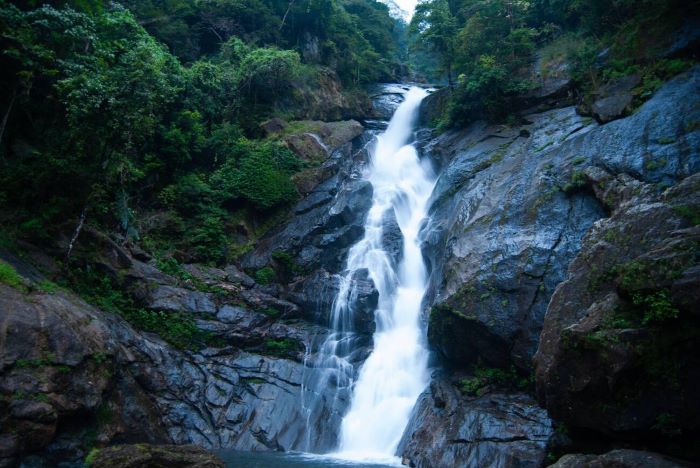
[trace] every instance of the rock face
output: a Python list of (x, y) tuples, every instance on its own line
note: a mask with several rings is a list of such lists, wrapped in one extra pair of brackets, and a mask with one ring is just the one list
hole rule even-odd
[(425, 98), (421, 104), (419, 116), (419, 124), (423, 126), (434, 126), (440, 118), (444, 117), (451, 94), (451, 89), (447, 87), (438, 90), (432, 93)]
[(445, 134), (427, 146), (438, 164), (445, 166), (437, 183), (426, 238), (428, 259), (432, 269), (429, 299), (435, 306), (430, 318), (429, 335), (432, 344), (454, 365), (467, 365), (480, 359), (489, 366), (506, 367), (512, 362), (526, 370), (535, 351), (547, 302), (556, 285), (564, 278), (566, 266), (579, 249), (581, 239), (593, 222), (604, 215), (603, 209), (595, 199), (583, 193), (568, 194), (560, 188), (566, 184), (566, 173), (572, 174), (583, 162), (578, 154), (560, 149), (566, 141), (592, 131), (597, 125), (576, 114), (572, 107), (526, 117), (530, 124), (523, 128), (492, 127), (476, 124), (462, 132)]
[(677, 439), (700, 430), (700, 405), (694, 396), (700, 389), (700, 328), (697, 305), (700, 298), (700, 271), (697, 266), (697, 250), (700, 240), (700, 218), (700, 175), (691, 176), (661, 194), (655, 188), (632, 179), (604, 177), (597, 171), (588, 177), (598, 194), (619, 202), (610, 218), (599, 221), (585, 238), (583, 248), (570, 267), (567, 280), (558, 286), (549, 305), (535, 362), (539, 397), (552, 415), (571, 426), (602, 432), (610, 436), (629, 438)]
[(633, 116), (601, 126), (579, 115), (570, 107), (527, 116), (528, 124), (521, 127), (494, 127), (476, 123), (462, 131), (446, 133), (426, 144), (424, 149), (442, 171), (435, 190), (430, 223), (425, 233), (426, 253), (432, 271), (428, 303), (434, 305), (429, 324), (429, 337), (432, 344), (452, 365), (464, 366), (479, 360), (489, 366), (504, 367), (512, 363), (524, 370), (529, 369), (537, 346), (547, 304), (557, 285), (565, 279), (567, 266), (580, 250), (583, 237), (595, 221), (605, 216), (610, 209), (607, 201), (596, 197), (585, 185), (584, 168), (592, 166), (652, 183), (672, 184), (700, 170), (700, 132), (694, 123), (700, 120), (699, 96), (700, 68), (696, 68), (668, 83)]
[(457, 466), (520, 467), (540, 467), (544, 460), (549, 439), (553, 432), (552, 424), (545, 411), (529, 396), (522, 394), (487, 394), (475, 399), (463, 396), (447, 381), (439, 378), (433, 380), (428, 390), (420, 397), (409, 425), (399, 446), (398, 452), (408, 466), (416, 468), (449, 468)]
[(180, 446), (170, 445), (157, 446), (157, 445), (138, 444), (136, 445), (124, 445), (102, 449), (92, 458), (91, 466), (103, 468), (151, 468), (158, 467), (181, 468), (224, 468), (224, 463), (212, 454), (199, 447), (191, 445), (184, 445)]
[[(193, 315), (201, 329), (208, 330), (217, 341), (217, 347), (195, 351), (177, 350), (153, 335), (138, 332), (118, 317), (96, 309), (62, 290), (46, 294), (34, 286), (26, 293), (0, 285), (0, 308), (2, 356), (0, 371), (0, 455), (0, 466), (11, 465), (28, 453), (35, 453), (47, 463), (84, 458), (90, 445), (104, 445), (111, 441), (195, 444), (206, 447), (269, 450), (301, 448), (305, 443), (303, 426), (308, 422), (298, 401), (305, 368), (302, 362), (305, 343), (326, 330), (292, 318), (299, 315), (297, 306), (268, 296), (257, 287), (241, 290), (244, 286), (221, 281), (215, 284), (224, 292), (213, 294), (172, 286), (168, 275), (150, 275), (133, 260), (131, 271), (142, 274), (138, 283), (145, 287), (134, 292), (152, 291), (152, 309)], [(332, 434), (333, 428), (325, 428), (326, 421), (312, 422)], [(170, 292), (168, 303), (161, 301), (163, 290)], [(18, 437), (17, 428), (32, 437)], [(129, 285), (131, 272), (121, 275)], [(28, 270), (19, 263), (19, 271)], [(204, 293), (209, 300), (199, 300)]]
[(325, 68), (314, 83), (300, 82), (293, 84), (295, 92), (289, 102), (281, 103), (281, 106), (291, 113), (298, 119), (306, 119), (326, 121), (337, 121), (345, 119), (361, 118), (371, 113), (371, 102), (365, 95), (361, 94), (343, 92), (342, 85), (337, 75), (331, 70)]
[(157, 409), (131, 374), (120, 372), (116, 358), (120, 346), (115, 336), (113, 327), (122, 326), (119, 322), (69, 295), (59, 292), (52, 294), (40, 292), (24, 293), (6, 286), (0, 286), (0, 339), (2, 354), (0, 365), (0, 466), (9, 466), (24, 453), (41, 451), (46, 448), (60, 459), (75, 450), (73, 439), (88, 439), (90, 430), (95, 440), (103, 443), (117, 437), (155, 442), (167, 442), (167, 434), (161, 427)]

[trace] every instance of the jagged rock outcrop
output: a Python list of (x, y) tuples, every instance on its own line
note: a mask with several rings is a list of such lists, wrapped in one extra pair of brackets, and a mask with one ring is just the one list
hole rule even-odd
[[(11, 466), (27, 453), (35, 453), (48, 462), (83, 458), (92, 444), (104, 445), (112, 441), (196, 444), (204, 447), (273, 450), (298, 448), (305, 442), (302, 427), (307, 421), (298, 402), (304, 373), (303, 344), (326, 330), (294, 319), (284, 319), (285, 312), (293, 316), (297, 312), (252, 306), (266, 297), (257, 286), (234, 294), (239, 285), (217, 282), (223, 292), (211, 294), (171, 285), (173, 278), (160, 274), (146, 274), (139, 280), (160, 299), (158, 290), (176, 291), (176, 300), (151, 304), (151, 308), (196, 316), (199, 327), (211, 333), (217, 345), (197, 351), (177, 349), (151, 334), (138, 332), (119, 317), (97, 309), (61, 290), (42, 292), (38, 276), (27, 292), (0, 285), (0, 305), (2, 366), (0, 370), (0, 441), (2, 466)], [(140, 262), (119, 255), (123, 262), (133, 262), (129, 271), (149, 271), (135, 266)], [(32, 270), (14, 257), (19, 271)], [(32, 437), (18, 437), (17, 427)], [(203, 293), (210, 299), (204, 302), (198, 300)], [(326, 421), (311, 422), (325, 428)], [(211, 278), (216, 273), (204, 268)]]
[(401, 85), (379, 85), (370, 89), (369, 93), (372, 100), (373, 117), (388, 122), (396, 109), (404, 100), (404, 94), (408, 87)]
[(491, 393), (475, 398), (464, 396), (448, 381), (442, 378), (433, 379), (430, 386), (419, 399), (409, 425), (399, 446), (398, 452), (406, 465), (416, 468), (449, 468), (457, 466), (522, 467), (539, 467), (543, 464), (549, 439), (553, 432), (552, 423), (544, 410), (529, 395)]
[(161, 426), (156, 407), (133, 377), (120, 371), (116, 358), (120, 345), (113, 330), (121, 323), (68, 294), (59, 291), (51, 293), (44, 292), (35, 284), (35, 290), (26, 293), (0, 284), (0, 466), (10, 466), (24, 454), (46, 449), (59, 457), (64, 453), (80, 456), (85, 454), (85, 447), (71, 439), (87, 442), (91, 436), (100, 444), (116, 438), (166, 443), (167, 435)]
[(605, 199), (618, 202), (611, 217), (597, 222), (584, 241), (583, 248), (569, 268), (567, 280), (558, 286), (548, 308), (538, 352), (535, 357), (539, 398), (554, 417), (573, 427), (584, 428), (618, 438), (656, 440), (656, 444), (664, 444), (663, 440), (675, 440), (663, 448), (672, 450), (684, 438), (696, 439), (700, 424), (700, 406), (695, 396), (700, 389), (700, 326), (697, 304), (700, 299), (700, 273), (697, 254), (700, 243), (700, 175), (691, 176), (659, 195), (657, 188), (637, 181), (604, 177), (597, 170), (588, 179)]
[(434, 305), (429, 324), (429, 337), (434, 347), (453, 365), (464, 366), (479, 360), (490, 366), (509, 366), (511, 362), (525, 370), (536, 350), (547, 304), (558, 283), (565, 279), (567, 267), (581, 248), (582, 238), (595, 221), (605, 216), (610, 207), (585, 188), (583, 169), (592, 166), (652, 183), (672, 184), (700, 170), (700, 109), (699, 105), (700, 69), (696, 67), (667, 84), (632, 116), (600, 126), (591, 119), (579, 116), (572, 107), (526, 116), (527, 124), (517, 127), (495, 127), (477, 123), (459, 132), (448, 132), (428, 143), (424, 149), (442, 171), (435, 190), (430, 223), (426, 231), (426, 251), (432, 272), (429, 302)]

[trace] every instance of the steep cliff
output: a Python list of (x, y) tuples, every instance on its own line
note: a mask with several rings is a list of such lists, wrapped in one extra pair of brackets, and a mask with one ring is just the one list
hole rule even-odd
[[(697, 365), (693, 360), (694, 311), (697, 307), (693, 223), (697, 190), (693, 175), (700, 169), (698, 122), (700, 118), (700, 69), (696, 68), (670, 82), (631, 116), (602, 126), (569, 106), (523, 116), (520, 125), (494, 126), (479, 123), (423, 141), (423, 152), (441, 168), (425, 238), (425, 251), (432, 270), (428, 335), (441, 363), (451, 369), (451, 382), (463, 392), (446, 393), (433, 383), (416, 410), (402, 454), (416, 466), (447, 466), (478, 454), (494, 466), (513, 466), (508, 457), (515, 457), (522, 466), (540, 466), (548, 447), (505, 408), (499, 415), (521, 431), (519, 437), (469, 453), (460, 440), (479, 441), (483, 429), (471, 427), (464, 435), (449, 437), (429, 454), (415, 447), (432, 446), (432, 436), (463, 426), (466, 416), (480, 412), (478, 396), (494, 393), (493, 402), (500, 388), (527, 388), (536, 350), (537, 382), (541, 400), (555, 421), (644, 443), (664, 433), (671, 441), (693, 434), (698, 420), (691, 395), (695, 392)], [(615, 310), (654, 308), (680, 316), (660, 329), (650, 321), (648, 329), (637, 324), (608, 326)], [(613, 265), (636, 265), (643, 260), (650, 270), (633, 272), (641, 276), (633, 290), (623, 290), (624, 274)], [(668, 278), (651, 273), (668, 263), (676, 266)], [(548, 416), (536, 412), (536, 402), (525, 403), (546, 429)], [(541, 458), (522, 456), (536, 446)], [(589, 300), (591, 282), (601, 289)], [(670, 382), (657, 373), (676, 372)], [(434, 103), (428, 102), (427, 115), (435, 114)], [(653, 356), (669, 361), (653, 363)], [(678, 456), (696, 456), (680, 450)]]

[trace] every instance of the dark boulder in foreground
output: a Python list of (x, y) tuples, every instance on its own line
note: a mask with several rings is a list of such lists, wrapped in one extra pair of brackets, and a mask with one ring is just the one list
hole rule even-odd
[(89, 458), (90, 466), (97, 468), (208, 468), (225, 468), (224, 463), (217, 457), (198, 446), (190, 445), (158, 445), (136, 444), (116, 446), (102, 449), (96, 452)]
[(585, 238), (582, 250), (570, 266), (567, 280), (558, 286), (549, 305), (535, 362), (539, 398), (555, 419), (561, 420), (569, 426), (598, 432), (610, 437), (632, 440), (649, 440), (663, 448), (684, 455), (688, 452), (673, 447), (690, 446), (697, 456), (697, 447), (692, 448), (700, 426), (700, 319), (698, 307), (700, 300), (700, 271), (698, 267), (700, 240), (700, 175), (692, 176), (660, 194), (657, 188), (630, 178), (606, 176), (603, 170), (586, 171), (586, 176), (599, 196), (620, 203), (610, 218), (598, 222)]
[(491, 393), (474, 398), (463, 395), (447, 380), (440, 378), (433, 380), (430, 386), (419, 398), (409, 425), (397, 450), (406, 465), (416, 468), (450, 468), (459, 466), (520, 467), (541, 467), (544, 461), (550, 436), (553, 432), (552, 423), (547, 414), (530, 396), (521, 393), (515, 394)]
[(673, 468), (690, 467), (692, 465), (674, 460), (659, 454), (641, 451), (622, 449), (624, 450), (616, 450), (600, 455), (578, 454), (570, 454), (563, 457), (556, 463), (548, 468)]

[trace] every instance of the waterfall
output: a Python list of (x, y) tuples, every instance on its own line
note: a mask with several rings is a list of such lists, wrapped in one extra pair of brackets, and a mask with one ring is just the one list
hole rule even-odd
[[(421, 307), (427, 284), (427, 271), (422, 257), (419, 234), (427, 213), (428, 203), (435, 181), (430, 165), (421, 161), (415, 148), (411, 143), (414, 123), (420, 103), (427, 93), (419, 88), (412, 88), (405, 94), (405, 100), (397, 109), (384, 133), (378, 136), (367, 176), (373, 187), (373, 202), (366, 221), (364, 237), (349, 250), (345, 277), (333, 307), (333, 324), (341, 330), (350, 321), (346, 315), (352, 313), (353, 275), (359, 270), (366, 269), (379, 293), (378, 307), (375, 313), (376, 330), (373, 336), (373, 349), (361, 368), (352, 388), (351, 406), (341, 421), (338, 451), (334, 456), (356, 460), (383, 460), (396, 461), (395, 452), (418, 397), (428, 384), (428, 353), (421, 321)], [(384, 220), (392, 210), (403, 236), (403, 255), (398, 265), (392, 262), (382, 243)], [(339, 365), (348, 365), (340, 358)]]

